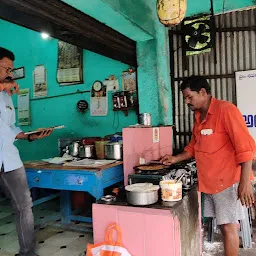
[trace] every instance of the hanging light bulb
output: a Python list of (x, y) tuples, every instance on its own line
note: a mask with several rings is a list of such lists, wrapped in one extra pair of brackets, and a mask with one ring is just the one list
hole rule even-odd
[(186, 13), (187, 5), (187, 0), (157, 0), (157, 11), (158, 17), (160, 22), (166, 26), (171, 26), (179, 24), (184, 18)]
[(41, 35), (42, 38), (45, 39), (45, 40), (50, 38), (50, 35), (48, 33), (42, 32)]

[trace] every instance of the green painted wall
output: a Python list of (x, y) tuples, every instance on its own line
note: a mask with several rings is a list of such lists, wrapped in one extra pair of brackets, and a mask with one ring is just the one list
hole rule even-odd
[[(25, 131), (34, 129), (40, 127), (45, 127), (64, 124), (67, 128), (62, 130), (56, 130), (50, 137), (43, 140), (30, 143), (21, 140), (17, 143), (23, 160), (44, 158), (53, 156), (57, 154), (57, 140), (61, 137), (92, 136), (102, 136), (122, 131), (122, 127), (137, 123), (137, 117), (134, 111), (130, 111), (128, 117), (125, 117), (123, 112), (113, 112), (112, 108), (111, 93), (109, 93), (109, 111), (107, 117), (91, 117), (89, 111), (84, 114), (77, 113), (76, 104), (78, 100), (84, 99), (90, 102), (89, 93), (84, 93), (54, 98), (35, 100), (31, 101), (31, 106), (32, 122), (31, 126), (25, 126), (21, 127)], [(84, 84), (71, 86), (60, 87), (56, 81), (57, 55), (57, 40), (43, 40), (39, 33), (32, 31), (4, 21), (0, 19), (0, 30), (6, 35), (1, 38), (1, 46), (12, 50), (16, 56), (15, 67), (25, 66), (26, 77), (17, 81), (21, 88), (30, 88), (32, 98), (32, 71), (36, 65), (44, 64), (47, 69), (48, 91), (48, 96), (53, 96), (87, 90), (90, 90), (92, 83), (96, 80), (103, 80), (112, 74), (119, 78), (119, 83), (121, 86), (121, 72), (128, 69), (128, 65), (119, 62), (85, 50), (84, 53)], [(14, 95), (14, 101), (16, 106), (16, 98)], [(13, 35), (15, 35), (16, 40), (13, 40)]]
[[(132, 39), (136, 41), (144, 40), (148, 40), (153, 38), (150, 32), (153, 32), (147, 27), (141, 27), (136, 23), (131, 21), (129, 15), (131, 10), (133, 10), (133, 16), (138, 17), (142, 16), (145, 21), (145, 24), (151, 24), (147, 20), (149, 14), (146, 12), (141, 15), (141, 10), (145, 10), (139, 6), (135, 5), (135, 1), (124, 0), (120, 1), (115, 1), (95, 0), (91, 1), (77, 0), (61, 0), (64, 2), (85, 13), (112, 28)], [(128, 6), (128, 16), (125, 10)], [(120, 12), (121, 9), (125, 12)]]
[[(138, 84), (140, 100), (140, 112), (151, 112), (154, 125), (163, 124), (172, 124), (172, 94), (170, 86), (169, 51), (167, 29), (159, 23), (156, 11), (156, 0), (95, 0), (89, 3), (83, 0), (62, 0), (65, 2), (82, 11), (92, 17), (104, 23), (123, 34), (137, 41), (138, 67)], [(256, 0), (226, 0), (223, 7), (223, 0), (215, 0), (214, 5), (215, 13), (219, 13), (245, 7), (254, 5)], [(188, 0), (187, 16), (203, 13), (210, 13), (210, 0)]]
[(144, 41), (140, 40), (137, 42), (138, 64), (138, 78), (140, 102), (140, 112), (150, 112), (152, 115), (153, 124), (156, 125), (163, 124), (167, 125), (172, 124), (172, 95), (170, 83), (169, 51), (168, 36), (167, 30), (158, 20), (156, 9), (156, 1), (154, 0), (141, 1), (117, 0), (102, 0), (116, 10), (118, 9), (120, 13), (129, 18), (130, 22), (147, 31), (155, 38), (152, 40)]
[[(156, 0), (94, 0), (89, 3), (83, 0), (61, 0), (68, 4), (111, 27), (136, 41), (148, 40), (153, 38), (157, 32), (156, 27), (154, 23), (158, 20), (155, 15), (156, 11)], [(256, 0), (225, 0), (223, 5), (223, 0), (213, 0), (215, 13), (220, 13), (224, 11), (236, 10), (237, 9), (252, 6), (256, 4)], [(200, 13), (207, 13), (210, 9), (210, 0), (187, 0), (187, 12), (186, 17)]]
[[(138, 79), (138, 84), (140, 104), (140, 112), (150, 112), (152, 115), (152, 121), (153, 125), (166, 124), (172, 124), (172, 115), (171, 92), (169, 70), (169, 50), (167, 33), (167, 29), (158, 22), (156, 10), (156, 0), (150, 0), (145, 1), (137, 0), (94, 0), (92, 5), (82, 0), (62, 0), (65, 2), (82, 11), (92, 17), (104, 23), (123, 34), (137, 41)], [(101, 11), (99, 12), (96, 7), (100, 7)]]
[[(88, 2), (81, 0), (62, 0), (67, 3), (129, 37), (137, 42), (138, 66), (138, 83), (140, 102), (140, 112), (148, 112), (152, 113), (153, 124), (172, 124), (172, 103), (169, 70), (169, 53), (167, 29), (159, 23), (156, 12), (156, 0), (96, 0)], [(89, 113), (82, 115), (77, 112), (75, 108), (76, 102), (81, 99), (89, 100), (89, 93), (86, 94), (73, 95), (49, 99), (31, 101), (32, 121), (32, 126), (24, 129), (29, 130), (40, 127), (62, 124), (66, 125), (67, 129), (60, 131), (55, 131), (50, 138), (29, 144), (22, 142), (18, 143), (23, 159), (33, 159), (52, 156), (57, 153), (57, 141), (58, 137), (77, 136), (96, 136), (108, 134), (121, 130), (121, 128), (130, 124), (136, 123), (137, 119), (135, 113), (130, 113), (128, 118), (122, 113), (112, 113), (110, 104), (108, 117), (90, 117)], [(16, 66), (26, 66), (26, 78), (19, 81), (22, 88), (32, 87), (32, 71), (35, 65), (44, 64), (48, 71), (49, 96), (71, 93), (80, 90), (89, 90), (94, 80), (98, 79), (102, 80), (112, 74), (120, 76), (122, 71), (128, 69), (127, 65), (123, 64), (88, 51), (84, 51), (84, 84), (67, 87), (59, 87), (56, 81), (56, 50), (57, 40), (43, 41), (38, 33), (1, 21), (0, 25), (1, 31), (6, 31), (5, 37), (1, 38), (1, 45), (14, 51), (17, 57)], [(223, 9), (223, 0), (216, 0), (214, 3), (215, 13), (219, 13), (249, 6), (255, 5), (255, 0), (226, 0)], [(209, 12), (210, 6), (210, 1), (188, 0), (187, 16)], [(13, 40), (13, 33), (18, 40)]]
[[(163, 124), (167, 125), (172, 124), (173, 120), (172, 113), (172, 93), (170, 85), (169, 50), (167, 29), (158, 21), (156, 10), (156, 0), (95, 0), (98, 2), (103, 2), (121, 15), (126, 18), (126, 24), (136, 24), (138, 28), (148, 32), (149, 34), (153, 36), (153, 39), (146, 41), (141, 36), (137, 41), (138, 65), (138, 75), (140, 102), (140, 112), (151, 112), (153, 117), (153, 125)], [(219, 13), (223, 11), (228, 11), (254, 5), (256, 0), (226, 0), (223, 7), (223, 0), (215, 0), (214, 5), (215, 13)], [(210, 8), (210, 0), (205, 1), (197, 0), (188, 0), (187, 16), (189, 16), (204, 12), (209, 12)], [(129, 29), (119, 30), (118, 20), (113, 15), (111, 27), (124, 33), (129, 36)], [(77, 0), (76, 2), (80, 2), (80, 8), (82, 5), (85, 11), (86, 2)], [(99, 17), (94, 12), (94, 17), (105, 22), (104, 17)], [(71, 3), (71, 0), (64, 0), (67, 2)], [(90, 11), (85, 13), (91, 15)]]

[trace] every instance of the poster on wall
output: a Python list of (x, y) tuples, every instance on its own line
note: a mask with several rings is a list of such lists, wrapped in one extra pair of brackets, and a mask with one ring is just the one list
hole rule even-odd
[(131, 69), (130, 69), (127, 71), (122, 72), (122, 82), (123, 90), (126, 91), (132, 92), (136, 92), (136, 71), (135, 71)]
[(18, 100), (18, 123), (20, 126), (29, 125), (30, 125), (31, 121), (30, 116), (30, 106), (29, 93), (29, 89), (22, 89), (19, 91)]
[(119, 89), (119, 82), (117, 78), (113, 75), (111, 75), (106, 79), (104, 80), (103, 84), (107, 86), (107, 91), (118, 91)]
[(57, 81), (60, 85), (61, 86), (79, 84), (83, 83), (83, 49), (76, 46), (59, 40), (58, 43), (58, 58), (57, 77)]
[(34, 98), (38, 97), (42, 97), (47, 96), (47, 83), (46, 74), (46, 70), (44, 66), (45, 65), (39, 65), (35, 67), (33, 75), (33, 81), (34, 95), (33, 93)]
[(244, 118), (250, 133), (256, 141), (256, 102), (255, 98), (256, 92), (256, 70), (248, 70), (250, 71), (246, 71), (236, 72), (236, 80), (237, 102), (237, 106), (241, 112)]
[(102, 84), (100, 81), (96, 81), (92, 87), (90, 101), (90, 112), (91, 116), (106, 116), (108, 113), (108, 103), (107, 86)]
[(13, 79), (16, 80), (20, 79), (25, 78), (25, 68), (23, 67), (19, 67), (21, 68), (17, 68), (13, 69)]

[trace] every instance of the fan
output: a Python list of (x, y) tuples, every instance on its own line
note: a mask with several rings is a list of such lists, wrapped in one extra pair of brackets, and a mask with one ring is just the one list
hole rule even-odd
[(213, 46), (213, 30), (211, 27), (212, 22), (210, 17), (203, 17), (198, 19), (190, 20), (186, 19), (183, 23), (183, 40), (185, 48), (186, 54), (186, 55), (190, 55), (197, 54), (205, 52), (209, 52)]

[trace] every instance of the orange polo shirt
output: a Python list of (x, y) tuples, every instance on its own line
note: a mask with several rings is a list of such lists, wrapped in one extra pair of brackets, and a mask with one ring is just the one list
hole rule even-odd
[(241, 163), (254, 159), (255, 145), (255, 141), (250, 135), (247, 127), (242, 115), (236, 106), (229, 102), (218, 100), (212, 97), (206, 118), (200, 123), (200, 113), (196, 111), (192, 138), (190, 143), (183, 149), (196, 159), (198, 174), (198, 179), (199, 191), (209, 194), (213, 194), (218, 193), (236, 183), (240, 180), (241, 170)]

